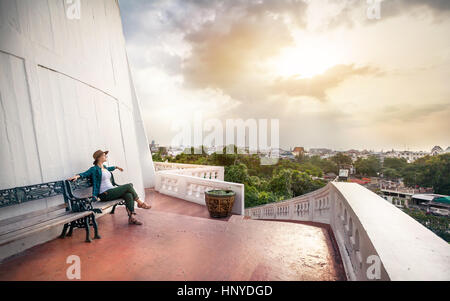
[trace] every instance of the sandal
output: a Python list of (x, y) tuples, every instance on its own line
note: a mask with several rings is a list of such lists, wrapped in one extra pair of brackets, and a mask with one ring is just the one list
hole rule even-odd
[(148, 203), (143, 202), (142, 203), (138, 203), (138, 208), (147, 209), (149, 209), (153, 206), (146, 204)]
[(132, 216), (137, 214), (134, 212), (130, 212), (127, 207), (127, 210), (126, 208), (129, 218), (128, 220), (129, 224), (142, 225), (142, 222), (138, 221), (137, 219)]
[(142, 225), (142, 222), (139, 221), (135, 218), (131, 216), (130, 216), (128, 221), (130, 225), (131, 224), (138, 225)]

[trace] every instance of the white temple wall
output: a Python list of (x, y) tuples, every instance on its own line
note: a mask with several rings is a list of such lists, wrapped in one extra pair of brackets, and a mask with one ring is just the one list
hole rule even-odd
[[(140, 117), (139, 107), (130, 76), (118, 3), (114, 0), (81, 0), (81, 10), (80, 19), (70, 19), (67, 14), (68, 6), (64, 0), (0, 0), (0, 189), (64, 179), (89, 168), (92, 164), (92, 154), (96, 149), (110, 150), (108, 165), (118, 165), (126, 170), (122, 173), (115, 171), (117, 183), (133, 183), (139, 194), (144, 196), (144, 181), (147, 187), (152, 186), (154, 173), (148, 144)], [(142, 158), (143, 154), (150, 158)]]

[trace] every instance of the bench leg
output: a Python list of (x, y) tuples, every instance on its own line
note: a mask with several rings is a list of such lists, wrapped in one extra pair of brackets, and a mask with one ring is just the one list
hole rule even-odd
[(70, 225), (69, 230), (66, 236), (69, 237), (71, 237), (73, 232), (74, 224), (74, 222), (71, 222)]
[(114, 214), (115, 212), (115, 210), (117, 205), (118, 204), (114, 205), (110, 213), (110, 214)]
[(64, 225), (61, 235), (58, 237), (62, 239), (65, 238), (67, 230), (69, 226), (69, 224), (64, 224)]
[(89, 216), (88, 216), (84, 218), (84, 224), (86, 232), (86, 238), (85, 242), (89, 242), (89, 243), (91, 242), (90, 233)]
[(98, 233), (98, 225), (96, 221), (95, 215), (93, 214), (92, 213), (91, 217), (94, 230), (94, 239), (100, 239), (101, 237)]

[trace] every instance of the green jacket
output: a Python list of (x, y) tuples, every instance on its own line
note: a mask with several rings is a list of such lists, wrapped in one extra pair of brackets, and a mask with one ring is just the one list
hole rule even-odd
[[(86, 171), (78, 175), (83, 178), (91, 177), (93, 185), (93, 196), (98, 196), (100, 188), (101, 183), (102, 173), (101, 169), (98, 165), (94, 165)], [(104, 167), (105, 168), (110, 172), (115, 170), (116, 168), (115, 166), (111, 167), (107, 167), (105, 164)], [(115, 183), (114, 178), (112, 172), (111, 175), (111, 181), (113, 186), (119, 186)]]

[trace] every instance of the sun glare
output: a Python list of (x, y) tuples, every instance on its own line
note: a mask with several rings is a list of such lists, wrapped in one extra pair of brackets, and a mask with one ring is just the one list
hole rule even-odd
[(310, 78), (316, 76), (325, 72), (325, 71), (338, 64), (342, 64), (340, 53), (336, 48), (321, 41), (305, 41), (300, 45), (295, 46), (297, 47), (284, 48), (279, 55), (270, 61), (270, 68), (275, 76), (288, 77), (295, 76), (301, 78)]

